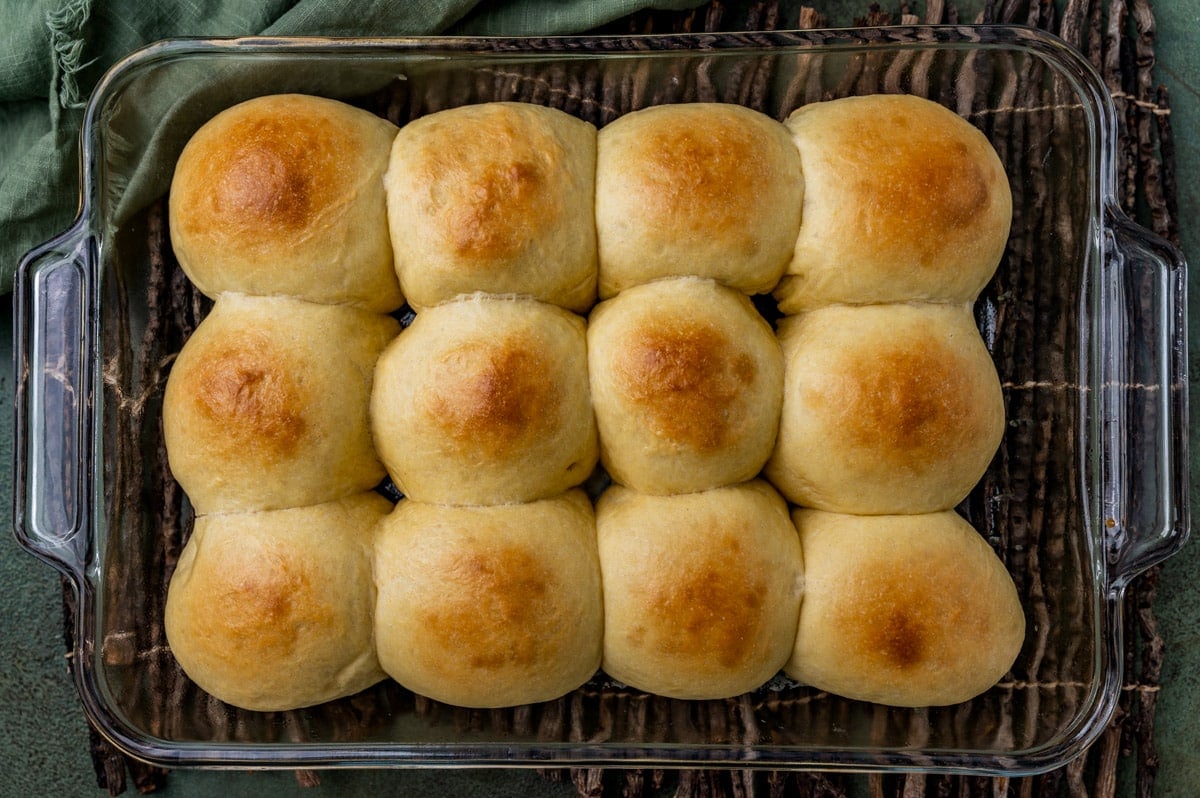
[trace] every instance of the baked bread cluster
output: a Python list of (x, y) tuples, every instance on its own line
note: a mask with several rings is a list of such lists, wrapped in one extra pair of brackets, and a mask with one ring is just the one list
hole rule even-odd
[[(181, 267), (215, 305), (173, 364), (163, 405), (169, 463), (198, 516), (168, 591), (166, 632), (179, 664), (201, 687), (231, 704), (261, 711), (305, 706), (350, 694), (386, 677), (437, 701), (478, 708), (549, 701), (580, 686), (599, 670), (637, 689), (686, 700), (730, 697), (759, 687), (781, 670), (830, 693), (899, 705), (954, 704), (989, 688), (1010, 666), (1024, 638), (1024, 617), (1009, 575), (985, 541), (952, 510), (980, 478), (1001, 438), (1004, 411), (996, 374), (970, 311), (1003, 252), (1012, 207), (1004, 172), (983, 135), (947, 109), (912, 97), (853, 98), (804, 106), (783, 124), (742, 106), (698, 102), (630, 112), (600, 130), (559, 110), (503, 101), (443, 110), (397, 128), (367, 112), (315, 96), (279, 95), (244, 102), (213, 117), (182, 151), (170, 196), (171, 235)], [(774, 330), (754, 303), (773, 293), (785, 316)], [(404, 496), (394, 505), (374, 490), (387, 478)]]
[[(599, 443), (588, 385), (584, 318), (597, 293), (593, 223), (595, 128), (560, 111), (520, 104), (480, 105), (422, 119), (401, 130), (365, 111), (311, 96), (283, 95), (250, 100), (219, 114), (197, 132), (180, 156), (169, 202), (172, 238), (182, 269), (215, 304), (174, 363), (164, 399), (164, 433), (171, 469), (193, 504), (198, 520), (170, 585), (166, 613), (167, 636), (180, 665), (198, 685), (227, 702), (257, 711), (303, 707), (359, 691), (388, 676), (431, 698), (466, 706), (517, 705), (559, 697), (593, 676), (600, 664), (602, 609), (593, 505), (579, 486), (595, 470)], [(374, 490), (387, 476), (405, 496), (395, 507)], [(405, 330), (392, 314), (406, 302), (419, 313)]]
[(804, 186), (799, 156), (782, 124), (742, 106), (701, 103), (652, 107), (626, 114), (598, 133), (596, 228), (599, 254), (599, 303), (589, 314), (588, 364), (603, 465), (613, 483), (596, 504), (605, 611), (603, 670), (632, 687), (673, 698), (710, 699), (736, 695), (757, 688), (780, 670), (792, 649), (803, 587), (800, 544), (782, 497), (767, 483), (757, 479), (775, 443), (782, 401), (783, 359), (775, 334), (748, 296), (769, 291), (784, 273), (798, 232)]
[(803, 682), (841, 696), (899, 706), (945, 705), (967, 700), (994, 685), (1010, 668), (1024, 641), (1025, 619), (1012, 579), (988, 543), (952, 510), (982, 477), (1004, 434), (1004, 405), (997, 373), (972, 317), (972, 305), (998, 265), (1010, 229), (1011, 196), (1002, 163), (981, 132), (941, 105), (908, 95), (876, 95), (812, 104), (796, 110), (786, 121), (800, 155), (806, 182), (802, 224), (791, 261), (774, 293), (784, 317), (777, 326), (786, 368), (779, 437), (763, 473), (797, 508), (792, 512), (805, 557), (805, 593), (793, 650), (784, 671)]
[(166, 632), (175, 657), (189, 677), (208, 692), (236, 706), (265, 711), (312, 705), (361, 691), (384, 678), (374, 645), (372, 562), (373, 534), (392, 505), (374, 490), (385, 474), (371, 435), (368, 412), (376, 359), (401, 329), (390, 313), (403, 305), (386, 229), (382, 177), (396, 127), (366, 111), (318, 97), (283, 95), (249, 101), (221, 112), (195, 134), (178, 159), (169, 201), (170, 236), (180, 265), (198, 289), (215, 300), (211, 311), (186, 343), (172, 367), (163, 400), (163, 433), (171, 469), (196, 511), (196, 524), (171, 580), (165, 610)]
[(592, 678), (600, 664), (603, 614), (593, 506), (579, 486), (592, 474), (598, 458), (598, 436), (589, 394), (584, 318), (596, 294), (596, 248), (592, 225), (596, 128), (559, 110), (518, 103), (492, 103), (445, 110), (405, 124), (393, 141), (385, 183), (396, 270), (417, 317), (381, 356), (370, 407), (375, 441), (394, 484), (405, 494), (378, 537), (375, 562), (377, 643), (383, 667), (397, 682), (421, 694), (455, 705), (478, 707), (512, 706), (557, 698)]

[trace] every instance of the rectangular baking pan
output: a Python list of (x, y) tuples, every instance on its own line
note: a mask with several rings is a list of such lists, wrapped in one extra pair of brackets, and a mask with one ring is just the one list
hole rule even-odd
[[(264, 39), (167, 41), (134, 53), (110, 71), (91, 97), (82, 134), (83, 182), (79, 219), (69, 230), (25, 256), (16, 283), (17, 415), (15, 526), (21, 544), (65, 574), (78, 601), (73, 670), (83, 707), (101, 733), (136, 758), (171, 767), (560, 766), (799, 768), (1028, 774), (1055, 768), (1081, 752), (1108, 723), (1123, 683), (1121, 601), (1131, 578), (1177, 551), (1187, 535), (1185, 264), (1177, 250), (1123, 216), (1114, 199), (1115, 118), (1104, 85), (1086, 60), (1052, 36), (1016, 26), (937, 26), (740, 34), (538, 39)], [(685, 702), (649, 696), (598, 678), (561, 700), (508, 710), (473, 711), (436, 704), (387, 682), (352, 698), (293, 713), (254, 713), (229, 708), (200, 692), (178, 670), (163, 637), (161, 614), (166, 585), (192, 519), (165, 463), (159, 405), (172, 358), (209, 307), (178, 272), (166, 234), (164, 204), (175, 159), (191, 132), (218, 111), (249, 96), (303, 91), (343, 99), (402, 123), (419, 115), (470, 102), (511, 99), (556, 106), (599, 125), (646, 105), (696, 100), (744, 103), (779, 119), (806, 102), (879, 91), (921, 94), (956, 110), (988, 134), (1008, 168), (1016, 212), (1008, 250), (975, 313), (1004, 385), (1008, 430), (986, 477), (959, 509), (998, 551), (1017, 583), (1028, 618), (1028, 638), (1011, 672), (987, 693), (963, 705), (927, 710), (894, 709), (850, 701), (780, 679), (748, 695), (723, 701)]]

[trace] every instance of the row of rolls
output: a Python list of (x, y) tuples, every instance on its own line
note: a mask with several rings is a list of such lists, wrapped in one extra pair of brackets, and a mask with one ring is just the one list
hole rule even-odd
[[(1003, 253), (1012, 206), (1004, 170), (983, 135), (946, 108), (911, 96), (879, 96), (812, 103), (781, 123), (741, 106), (703, 103), (645, 108), (597, 129), (553, 108), (491, 102), (433, 113), (401, 127), (331, 99), (279, 94), (223, 110), (193, 136), (178, 161), (170, 196), (171, 239), (182, 269), (215, 304), (172, 365), (162, 417), (170, 467), (196, 510), (196, 524), (168, 588), (167, 638), (184, 672), (215, 697), (250, 710), (292, 709), (352, 694), (388, 676), (415, 692), (455, 705), (492, 708), (555, 699), (603, 672), (635, 688), (675, 698), (723, 698), (758, 688), (780, 671), (837, 695), (908, 707), (958, 703), (986, 690), (1008, 671), (1024, 639), (1024, 616), (1009, 574), (985, 540), (952, 510), (984, 473), (1004, 430), (1000, 383), (970, 309)], [(770, 293), (783, 317), (769, 324), (755, 302)], [(404, 496), (395, 506), (374, 489), (386, 476)]]

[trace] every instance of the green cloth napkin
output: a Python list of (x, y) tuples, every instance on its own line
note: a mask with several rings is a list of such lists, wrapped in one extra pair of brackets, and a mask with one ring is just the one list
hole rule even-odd
[(700, 4), (695, 0), (0, 0), (0, 217), (0, 292), (10, 292), (17, 263), (25, 252), (68, 227), (79, 210), (78, 136), (88, 96), (103, 73), (123, 56), (150, 42), (178, 36), (305, 35), (417, 35), (439, 33), (474, 35), (543, 35), (582, 32), (644, 8), (681, 9)]

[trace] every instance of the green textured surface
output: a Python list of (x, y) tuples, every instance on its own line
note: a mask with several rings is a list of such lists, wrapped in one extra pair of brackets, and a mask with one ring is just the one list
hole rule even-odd
[[(1188, 484), (1193, 508), (1200, 507), (1200, 400), (1194, 388), (1200, 373), (1200, 229), (1194, 221), (1200, 217), (1200, 48), (1200, 0), (1165, 0), (1156, 4), (1159, 61), (1157, 77), (1170, 91), (1172, 127), (1176, 134), (1181, 241), (1191, 268), (1189, 276), (1189, 339), (1192, 467)], [(1200, 569), (1200, 541), (1194, 540), (1164, 566), (1156, 612), (1167, 650), (1157, 717), (1161, 768), (1156, 794), (1181, 798), (1200, 795), (1200, 581), (1195, 577)]]
[[(0, 760), (9, 763), (7, 777), (0, 780), (0, 795), (83, 794), (95, 784), (88, 755), (86, 726), (66, 670), (62, 632), (61, 592), (55, 571), (18, 548), (12, 533), (0, 534)], [(13, 391), (11, 297), (4, 297), (0, 321), (0, 414), (12, 419)], [(13, 425), (0, 424), (0, 445), (5, 462), (12, 462)], [(5, 468), (0, 487), (0, 500), (6, 510), (12, 506), (13, 481), (11, 471)]]
[[(0, 534), (0, 747), (5, 774), (0, 779), (0, 795), (99, 795), (87, 751), (87, 733), (62, 656), (60, 586), (54, 571), (19, 549), (10, 533)], [(1167, 648), (1157, 719), (1160, 766), (1156, 796), (1200, 796), (1200, 582), (1195, 576), (1200, 565), (1200, 544), (1194, 542), (1166, 564), (1156, 611)], [(322, 773), (323, 787), (316, 791), (298, 788), (291, 773), (175, 772), (170, 778), (166, 796), (237, 796), (347, 794), (381, 791), (394, 795), (452, 795), (531, 796), (574, 795), (569, 786), (548, 784), (531, 771), (478, 770), (470, 771), (342, 771)], [(1172, 121), (1177, 141), (1179, 208), (1184, 250), (1191, 264), (1200, 264), (1200, 229), (1191, 223), (1200, 216), (1200, 47), (1200, 0), (1160, 0), (1155, 6), (1158, 28), (1159, 78), (1171, 91)], [(0, 312), (0, 415), (12, 418), (12, 344), (10, 299), (5, 297)], [(1191, 373), (1199, 376), (1200, 332), (1200, 288), (1195, 267), (1189, 285)], [(12, 462), (12, 424), (0, 424), (0, 458)], [(13, 479), (8, 472), (0, 480), (0, 503), (11, 508)], [(1197, 436), (1200, 400), (1193, 395), (1192, 451), (1200, 452)], [(832, 24), (850, 23), (849, 3), (843, 3), (830, 15)], [(1190, 482), (1193, 507), (1200, 499), (1200, 484), (1195, 457)]]

